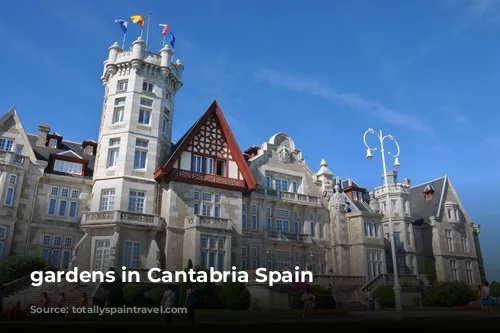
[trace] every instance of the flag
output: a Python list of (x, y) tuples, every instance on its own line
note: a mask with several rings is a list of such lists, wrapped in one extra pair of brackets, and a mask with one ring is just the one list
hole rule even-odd
[(133, 24), (139, 24), (141, 27), (142, 30), (144, 27), (145, 20), (143, 16), (141, 15), (134, 15), (130, 17), (130, 18)]
[(161, 24), (158, 26), (163, 27), (162, 33), (160, 33), (164, 36), (166, 36), (168, 32), (170, 29), (168, 25), (164, 24)]
[(122, 31), (126, 34), (127, 32), (127, 27), (128, 25), (127, 21), (120, 19), (116, 20), (115, 19), (114, 23), (118, 23), (119, 24)]
[(171, 42), (170, 40), (170, 45), (172, 49), (174, 49), (175, 39), (175, 37), (173, 33), (171, 33), (172, 37)]

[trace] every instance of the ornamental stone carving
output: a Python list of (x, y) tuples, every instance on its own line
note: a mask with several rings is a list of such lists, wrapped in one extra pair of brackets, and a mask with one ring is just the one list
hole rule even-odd
[(375, 213), (379, 214), (381, 213), (379, 201), (375, 198), (374, 192), (370, 192), (369, 194), (370, 200), (370, 207)]
[(335, 184), (334, 188), (335, 192), (331, 198), (330, 197), (330, 202), (329, 207), (331, 211), (340, 212), (344, 213), (348, 210), (346, 210), (347, 204), (347, 200), (344, 195), (340, 192), (340, 186)]
[(282, 162), (289, 163), (292, 161), (292, 155), (289, 149), (283, 146), (282, 146), (278, 148), (277, 153), (278, 157)]
[(330, 180), (326, 180), (323, 191), (323, 196), (327, 202), (329, 202), (331, 197), (333, 196), (334, 192), (333, 186), (333, 182)]

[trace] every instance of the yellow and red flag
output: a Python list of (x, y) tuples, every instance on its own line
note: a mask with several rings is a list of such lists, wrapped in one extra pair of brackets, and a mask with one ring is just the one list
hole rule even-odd
[(130, 17), (130, 18), (133, 24), (138, 24), (141, 26), (141, 30), (142, 28), (143, 30), (145, 21), (144, 16), (140, 15), (134, 15)]

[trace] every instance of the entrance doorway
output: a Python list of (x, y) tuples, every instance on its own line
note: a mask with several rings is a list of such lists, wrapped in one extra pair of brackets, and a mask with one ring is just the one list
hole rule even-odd
[(94, 271), (100, 271), (105, 272), (109, 270), (110, 266), (109, 255), (110, 257), (110, 239), (99, 239), (95, 241), (94, 245), (93, 268)]

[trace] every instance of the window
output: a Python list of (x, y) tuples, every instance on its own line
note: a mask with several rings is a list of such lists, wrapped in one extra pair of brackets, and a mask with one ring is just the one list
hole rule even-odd
[(271, 177), (267, 176), (266, 179), (266, 188), (270, 188), (268, 189), (272, 188), (272, 181)]
[(465, 263), (467, 278), (468, 283), (470, 284), (474, 284), (473, 272), (472, 263), (471, 261), (466, 261)]
[(123, 122), (124, 118), (124, 108), (122, 107), (118, 107), (114, 109), (113, 113), (112, 124), (121, 123)]
[(147, 152), (148, 144), (148, 140), (138, 139), (136, 139), (136, 148), (134, 158), (134, 169), (145, 169), (146, 167), (147, 156), (148, 150)]
[(243, 270), (243, 271), (248, 269), (248, 249), (245, 245), (241, 250), (241, 270)]
[(252, 231), (258, 231), (258, 212), (257, 205), (252, 205)]
[(204, 172), (207, 174), (213, 174), (214, 172), (214, 159), (212, 158), (204, 158)]
[(405, 257), (398, 257), (397, 260), (398, 270), (399, 274), (403, 274), (402, 275), (406, 274), (406, 264)]
[(17, 144), (15, 148), (15, 150), (16, 154), (17, 154), (21, 155), (23, 152), (24, 146), (20, 144)]
[(291, 265), (291, 263), (292, 255), (290, 251), (287, 251), (277, 250), (277, 255), (278, 269), (283, 271), (284, 267), (290, 269)]
[(8, 180), (8, 185), (6, 193), (5, 198), (4, 204), (7, 206), (13, 206), (14, 199), (16, 187), (17, 187), (18, 176), (16, 175), (10, 174)]
[(120, 80), (122, 81), (118, 81), (117, 91), (122, 92), (127, 90), (128, 86), (128, 80)]
[(141, 267), (141, 243), (139, 242), (131, 241), (127, 241), (125, 242), (124, 251), (124, 258), (123, 265), (128, 268), (136, 268), (136, 269)]
[(202, 158), (201, 156), (193, 155), (192, 158), (191, 167), (191, 171), (201, 173), (202, 171)]
[[(203, 192), (195, 191), (195, 195), (194, 214), (198, 215), (199, 214), (205, 216), (220, 217), (220, 210), (221, 198), (220, 194), (213, 193), (207, 192)], [(199, 211), (201, 207), (201, 212)]]
[(259, 249), (258, 247), (252, 247), (251, 252), (251, 262), (252, 264), (251, 269), (254, 270), (258, 269)]
[(406, 225), (407, 237), (407, 244), (408, 246), (412, 246), (413, 241), (412, 240), (413, 236), (412, 231), (412, 225), (411, 223), (407, 223)]
[(115, 189), (103, 189), (101, 193), (100, 207), (100, 211), (109, 211), (114, 210), (115, 196)]
[(85, 154), (88, 155), (93, 155), (94, 153), (94, 147), (91, 145), (87, 145), (85, 148)]
[(150, 123), (151, 114), (151, 110), (145, 109), (146, 108), (141, 108), (139, 111), (139, 117), (138, 122), (141, 124), (149, 125)]
[(242, 229), (247, 229), (247, 204), (242, 204)]
[(319, 223), (318, 224), (319, 238), (322, 238), (320, 239), (324, 238), (324, 233), (323, 224)]
[(314, 222), (312, 222), (310, 223), (310, 227), (311, 231), (310, 229), (311, 235), (313, 237), (315, 237), (316, 233), (316, 226)]
[(290, 232), (290, 225), (288, 220), (280, 219), (276, 219), (276, 231), (279, 232), (283, 232), (287, 233)]
[(382, 252), (380, 251), (367, 251), (366, 256), (367, 254), (368, 272), (368, 280), (371, 280), (377, 277), (378, 275), (383, 273), (382, 270)]
[(271, 207), (267, 207), (266, 210), (266, 225), (265, 227), (266, 231), (270, 231), (272, 228), (272, 209)]
[(119, 153), (120, 139), (110, 139), (109, 146), (110, 146), (108, 154), (108, 168), (111, 167), (116, 167), (118, 164)]
[(169, 128), (169, 110), (166, 108), (164, 108), (164, 111), (162, 121), (162, 133), (164, 136), (168, 136)]
[(293, 181), (295, 182), (292, 182), (292, 191), (293, 193), (297, 193), (298, 191), (298, 186), (297, 182)]
[(379, 228), (380, 228), (379, 224), (378, 224), (374, 222), (364, 222), (364, 233), (365, 237), (374, 238), (378, 238), (379, 236)]
[(173, 101), (173, 96), (170, 92), (166, 91), (165, 96), (166, 100), (170, 102), (171, 104)]
[(72, 254), (73, 237), (69, 236), (46, 234), (42, 236), (40, 253), (45, 262), (51, 265), (54, 265), (62, 269), (68, 269)]
[(58, 146), (58, 140), (54, 138), (51, 138), (49, 141), (49, 147), (52, 148), (57, 148)]
[(387, 213), (387, 205), (386, 201), (382, 201), (381, 204), (381, 209), (383, 213)]
[(60, 160), (56, 159), (55, 161), (54, 159), (54, 164), (53, 171), (58, 172), (74, 175), (83, 175), (83, 165), (82, 163), (78, 163)]
[(393, 200), (389, 201), (391, 202), (391, 212), (396, 212), (397, 204), (397, 200)]
[(4, 246), (6, 241), (7, 235), (7, 228), (5, 227), (0, 227), (0, 258), (2, 258), (3, 254)]
[(154, 84), (153, 83), (144, 81), (143, 83), (142, 90), (146, 92), (153, 92), (154, 86)]
[(140, 105), (148, 107), (152, 107), (153, 105), (153, 100), (144, 98), (141, 98), (140, 103)]
[(461, 240), (462, 250), (465, 252), (469, 252), (469, 249), (467, 237), (465, 230), (463, 230), (460, 232), (461, 236)]
[(288, 182), (287, 180), (279, 179), (275, 179), (275, 189), (280, 191), (284, 191), (287, 192), (288, 190)]
[(446, 208), (449, 222), (458, 222), (460, 219), (460, 212), (458, 208), (453, 206), (452, 207), (448, 207)]
[(124, 97), (120, 98), (116, 98), (115, 101), (115, 106), (124, 106), (126, 102), (126, 98)]
[(415, 276), (418, 272), (417, 273), (416, 268), (415, 257), (413, 256), (409, 256), (409, 262), (410, 272), (411, 274), (415, 274)]
[(216, 175), (221, 176), (225, 176), (226, 172), (226, 161), (224, 160), (217, 160), (216, 167)]
[(11, 139), (4, 138), (0, 138), (0, 150), (8, 151), (12, 151), (14, 141)]
[(458, 281), (458, 276), (457, 261), (455, 260), (450, 260), (450, 266), (451, 280), (456, 281)]
[(68, 188), (53, 186), (51, 189), (49, 196), (48, 213), (49, 216), (55, 216), (63, 218), (69, 217), (70, 218), (78, 218), (79, 195), (80, 191), (77, 189), (72, 190)]
[(210, 235), (202, 235), (200, 238), (200, 264), (201, 268), (206, 269), (212, 267), (216, 270), (223, 271), (225, 266), (224, 264), (225, 256), (225, 243), (226, 241), (225, 237), (218, 237)]
[(144, 191), (130, 190), (129, 195), (129, 199), (128, 210), (129, 212), (140, 213), (144, 213), (145, 208), (145, 204), (146, 192)]
[(445, 230), (445, 234), (446, 240), (447, 250), (452, 251), (454, 251), (453, 235), (451, 230)]

